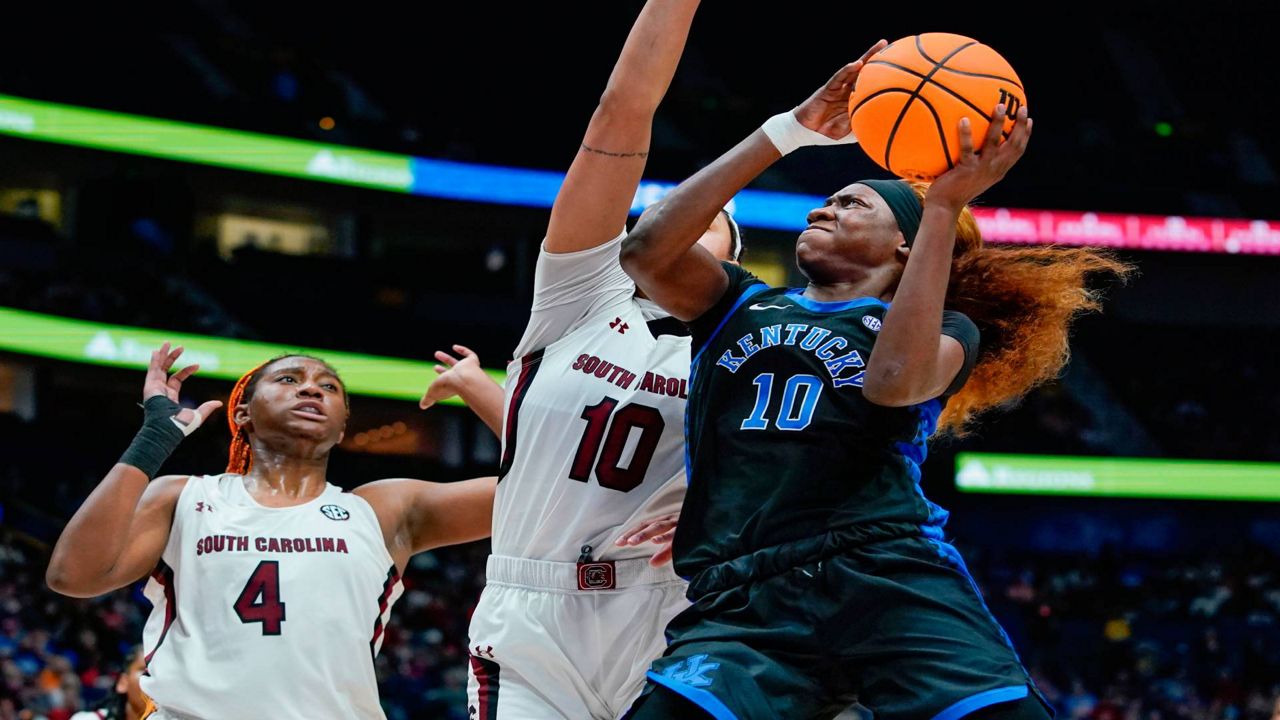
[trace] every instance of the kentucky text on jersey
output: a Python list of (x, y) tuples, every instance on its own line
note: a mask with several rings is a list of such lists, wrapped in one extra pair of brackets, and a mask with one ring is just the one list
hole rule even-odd
[[(761, 328), (740, 338), (736, 342), (743, 354), (737, 354), (731, 349), (725, 351), (716, 364), (735, 374), (746, 361), (760, 351), (777, 346), (798, 346), (802, 349), (813, 353), (824, 365), (833, 380), (833, 387), (862, 386), (865, 373), (862, 369), (866, 363), (857, 349), (837, 355), (850, 345), (844, 337), (836, 336), (827, 328), (800, 323), (792, 323), (784, 325), (779, 323)], [(856, 372), (841, 377), (842, 373), (851, 369)]]
[(210, 535), (199, 539), (196, 544), (196, 556), (218, 552), (249, 552), (251, 546), (255, 552), (281, 553), (339, 553), (350, 554), (345, 538), (320, 537), (294, 538), (278, 538), (220, 535)]
[[(624, 389), (630, 389), (639, 375), (622, 367), (593, 355), (584, 353), (577, 357), (571, 368), (606, 380)], [(668, 377), (647, 370), (637, 390), (670, 397), (687, 398), (687, 378)]]

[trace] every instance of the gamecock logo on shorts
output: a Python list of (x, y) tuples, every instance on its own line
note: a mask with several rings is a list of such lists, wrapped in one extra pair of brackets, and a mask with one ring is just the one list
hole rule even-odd
[(615, 568), (613, 561), (600, 562), (579, 563), (577, 568), (578, 572), (578, 590), (603, 590), (614, 589), (616, 585)]
[(337, 505), (329, 504), (321, 507), (320, 511), (328, 518), (335, 521), (344, 521), (349, 519), (350, 515), (349, 511)]

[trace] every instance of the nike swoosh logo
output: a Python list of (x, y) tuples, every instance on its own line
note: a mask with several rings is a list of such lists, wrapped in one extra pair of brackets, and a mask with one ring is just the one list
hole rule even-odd
[(749, 310), (755, 310), (778, 309), (788, 309), (788, 306), (764, 305), (757, 303), (749, 306)]

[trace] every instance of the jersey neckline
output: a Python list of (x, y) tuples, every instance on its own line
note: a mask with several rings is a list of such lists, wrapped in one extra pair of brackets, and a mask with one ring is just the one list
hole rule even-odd
[(326, 481), (325, 489), (317, 496), (303, 503), (279, 507), (266, 506), (256, 500), (244, 485), (244, 476), (236, 474), (225, 474), (217, 477), (230, 477), (235, 479), (233, 486), (233, 495), (241, 495), (247, 503), (243, 506), (258, 510), (273, 512), (289, 511), (307, 508), (317, 505), (331, 495), (331, 490), (338, 487)]
[(823, 313), (831, 313), (861, 307), (878, 307), (887, 309), (889, 304), (873, 297), (861, 297), (848, 300), (827, 302), (814, 300), (803, 295), (804, 288), (791, 288), (786, 290), (785, 295), (799, 305), (811, 311)]

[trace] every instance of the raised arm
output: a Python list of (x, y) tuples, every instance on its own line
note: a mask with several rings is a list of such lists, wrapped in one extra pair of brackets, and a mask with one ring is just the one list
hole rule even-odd
[(567, 253), (590, 249), (615, 238), (623, 229), (647, 160), (653, 117), (672, 80), (698, 4), (697, 0), (648, 0), (632, 28), (587, 129), (580, 148), (553, 205), (544, 249), (551, 253)]
[(483, 477), (458, 482), (442, 483), (400, 478), (381, 480), (364, 485), (353, 491), (371, 504), (380, 520), (388, 550), (401, 570), (413, 554), (434, 548), (484, 539), (490, 536), (492, 528), (492, 511), (497, 482), (497, 477)]
[(223, 403), (211, 400), (194, 411), (176, 405), (181, 383), (199, 368), (194, 364), (169, 377), (168, 372), (182, 352), (182, 347), (170, 351), (168, 344), (152, 354), (143, 393), (146, 418), (142, 429), (120, 461), (111, 469), (69, 521), (55, 545), (45, 578), (51, 590), (74, 597), (93, 597), (124, 586), (144, 576), (156, 566), (167, 542), (177, 500), (188, 479), (184, 476), (168, 476), (150, 480), (184, 437), (193, 431)]
[(1000, 140), (1005, 121), (1006, 106), (999, 105), (995, 110), (982, 150), (975, 153), (967, 119), (961, 121), (959, 131), (961, 154), (955, 167), (937, 178), (927, 191), (921, 222), (896, 291), (867, 365), (863, 389), (865, 399), (883, 406), (908, 406), (940, 396), (949, 386), (964, 363), (964, 354), (958, 340), (941, 334), (941, 322), (954, 249), (956, 221), (967, 204), (1002, 178), (1024, 153), (1032, 128), (1024, 107), (1018, 111), (1014, 128), (1007, 140)]
[(686, 321), (695, 319), (711, 308), (727, 289), (727, 277), (716, 259), (696, 243), (717, 213), (737, 193), (790, 150), (806, 145), (852, 142), (847, 109), (848, 96), (865, 60), (885, 47), (884, 41), (879, 41), (862, 58), (841, 68), (829, 81), (793, 111), (774, 117), (720, 158), (679, 185), (656, 208), (646, 213), (623, 243), (622, 266), (648, 296), (674, 316)]

